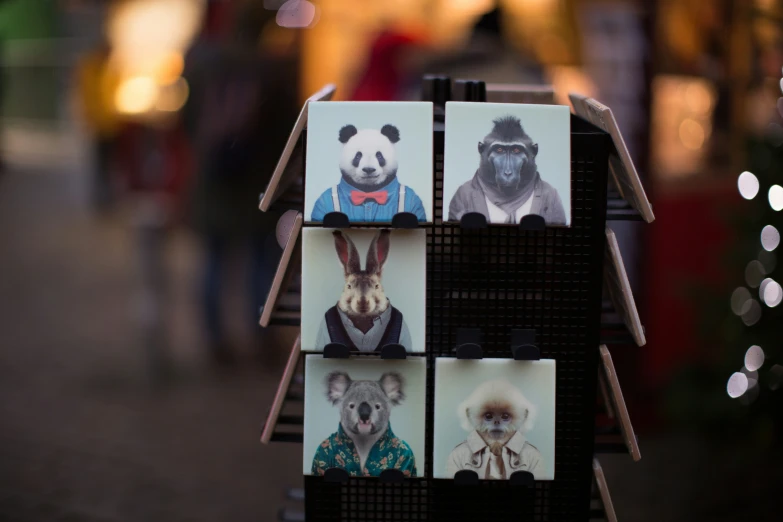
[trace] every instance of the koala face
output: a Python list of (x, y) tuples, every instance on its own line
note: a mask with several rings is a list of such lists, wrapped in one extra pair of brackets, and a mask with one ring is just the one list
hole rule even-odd
[(398, 164), (395, 144), (399, 139), (399, 132), (396, 127), (389, 125), (383, 126), (381, 130), (371, 129), (358, 130), (352, 125), (347, 125), (341, 129), (339, 138), (343, 146), (340, 158), (340, 168), (343, 175), (352, 185), (366, 191), (371, 191), (375, 188), (385, 186), (396, 174)]
[(404, 400), (403, 385), (403, 378), (398, 373), (386, 373), (377, 381), (361, 380), (353, 382), (345, 372), (332, 372), (326, 378), (326, 397), (333, 404), (340, 407), (342, 428), (351, 436), (373, 435), (383, 431), (388, 427), (391, 410), (393, 406), (400, 404)]

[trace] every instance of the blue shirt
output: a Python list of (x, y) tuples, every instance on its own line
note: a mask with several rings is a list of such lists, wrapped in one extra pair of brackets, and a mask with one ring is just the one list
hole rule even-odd
[[(353, 204), (350, 197), (351, 192), (359, 190), (350, 185), (342, 178), (337, 186), (337, 193), (340, 207), (339, 211), (346, 214), (350, 222), (391, 222), (394, 215), (398, 213), (400, 184), (396, 178), (380, 190), (388, 192), (387, 202), (383, 206), (373, 200), (369, 199), (358, 205)], [(330, 187), (319, 197), (314, 206), (310, 221), (321, 222), (327, 213), (335, 211), (332, 195), (332, 188)], [(412, 213), (417, 216), (419, 222), (426, 222), (426, 215), (421, 199), (409, 186), (405, 185), (405, 192), (404, 211)]]
[(405, 441), (395, 436), (389, 424), (384, 435), (372, 446), (363, 470), (360, 466), (360, 457), (356, 451), (354, 443), (339, 424), (338, 431), (322, 442), (317, 449), (312, 463), (311, 474), (318, 476), (322, 476), (328, 468), (341, 468), (347, 471), (350, 476), (380, 476), (381, 472), (387, 469), (399, 469), (405, 477), (417, 477), (417, 471), (414, 454)]

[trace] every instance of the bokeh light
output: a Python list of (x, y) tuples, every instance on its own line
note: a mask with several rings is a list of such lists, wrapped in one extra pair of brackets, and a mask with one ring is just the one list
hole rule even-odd
[(768, 388), (773, 391), (779, 389), (783, 383), (783, 366), (776, 364), (771, 367), (767, 375)]
[(740, 372), (734, 372), (729, 379), (727, 385), (727, 392), (730, 398), (737, 398), (743, 395), (748, 390), (748, 379), (746, 375)]
[(780, 240), (780, 234), (776, 227), (771, 225), (767, 225), (762, 229), (761, 236), (761, 241), (762, 247), (766, 250), (770, 252), (774, 250), (779, 246)]
[(762, 312), (761, 305), (755, 299), (751, 299), (748, 307), (746, 312), (742, 314), (741, 318), (747, 326), (751, 326), (755, 324), (760, 320)]
[(777, 307), (783, 300), (783, 289), (780, 284), (775, 281), (770, 279), (768, 283), (765, 286), (762, 292), (762, 298), (765, 304), (769, 307)]
[(189, 95), (189, 87), (187, 82), (184, 78), (180, 78), (172, 84), (162, 89), (155, 106), (156, 110), (167, 112), (175, 112), (180, 110), (185, 104)]
[(276, 16), (276, 22), (280, 27), (289, 28), (305, 28), (313, 26), (318, 20), (318, 8), (312, 3), (306, 0), (287, 0), (279, 9)]
[(757, 345), (752, 345), (746, 352), (744, 362), (745, 367), (750, 371), (756, 371), (761, 368), (764, 362), (765, 358), (765, 354), (762, 348)]
[(731, 306), (732, 310), (736, 315), (740, 316), (747, 312), (750, 306), (751, 296), (750, 291), (743, 287), (739, 287), (732, 292), (731, 301)]
[(768, 196), (770, 206), (773, 210), (778, 211), (783, 210), (783, 188), (779, 185), (774, 185), (769, 189)]
[(150, 77), (142, 76), (128, 79), (121, 83), (116, 92), (115, 97), (115, 104), (118, 111), (122, 113), (131, 114), (140, 114), (149, 111), (155, 104), (157, 96), (157, 86), (155, 80)]
[(746, 267), (745, 274), (746, 282), (750, 288), (757, 288), (763, 280), (766, 274), (763, 264), (757, 260), (752, 260)]
[(738, 178), (738, 188), (742, 197), (748, 200), (752, 199), (759, 193), (759, 181), (755, 175), (748, 171), (743, 171)]
[(705, 131), (702, 125), (694, 119), (686, 118), (681, 123), (679, 127), (679, 133), (680, 139), (685, 147), (691, 150), (698, 150), (703, 146), (705, 139)]

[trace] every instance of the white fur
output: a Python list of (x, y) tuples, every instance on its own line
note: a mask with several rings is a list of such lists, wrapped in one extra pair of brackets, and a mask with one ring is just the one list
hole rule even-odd
[[(340, 158), (340, 168), (354, 180), (364, 184), (380, 184), (387, 180), (389, 176), (396, 172), (398, 163), (395, 145), (377, 129), (361, 129), (344, 144)], [(378, 176), (368, 178), (362, 169), (366, 167), (374, 167)], [(362, 157), (358, 166), (354, 167), (352, 162), (357, 152), (362, 152)], [(386, 162), (382, 168), (375, 154), (380, 151)]]
[[(535, 406), (522, 394), (520, 390), (505, 379), (496, 379), (498, 380), (487, 381), (478, 386), (467, 399), (458, 406), (457, 414), (463, 429), (470, 432), (476, 428), (468, 412), (481, 409), (484, 403), (490, 400), (505, 400), (513, 404), (515, 423), (518, 431), (525, 433), (531, 430), (534, 424), (537, 411)], [(520, 424), (518, 419), (526, 419)]]

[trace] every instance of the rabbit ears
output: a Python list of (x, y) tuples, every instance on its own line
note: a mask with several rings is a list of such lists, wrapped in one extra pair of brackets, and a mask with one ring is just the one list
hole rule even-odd
[[(390, 245), (390, 231), (385, 228), (376, 234), (371, 243), (367, 254), (366, 267), (367, 274), (376, 274), (380, 276), (382, 272), (382, 268), (388, 257)], [(361, 272), (360, 259), (357, 249), (348, 235), (338, 230), (333, 231), (336, 251), (339, 259), (344, 268), (345, 276)]]

